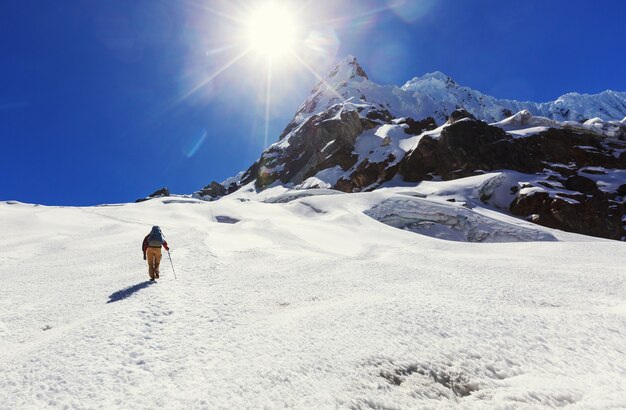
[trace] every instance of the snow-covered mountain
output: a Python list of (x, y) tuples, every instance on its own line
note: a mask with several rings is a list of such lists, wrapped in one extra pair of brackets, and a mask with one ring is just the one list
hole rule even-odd
[(626, 119), (626, 92), (606, 91), (595, 95), (568, 93), (551, 102), (540, 103), (501, 99), (489, 96), (467, 87), (460, 86), (450, 77), (440, 72), (436, 72), (413, 78), (401, 87), (393, 85), (379, 85), (369, 80), (367, 75), (354, 56), (348, 56), (334, 67), (315, 88), (296, 114), (292, 125), (302, 123), (311, 116), (323, 112), (335, 104), (349, 102), (362, 108), (369, 107), (375, 110), (387, 110), (395, 117), (409, 117), (419, 120), (429, 117), (434, 118), (439, 125), (443, 124), (455, 110), (463, 108), (479, 119), (490, 123), (499, 121), (520, 111), (527, 110), (535, 116), (541, 116), (560, 121), (573, 121), (582, 122), (594, 118), (599, 118), (605, 121)]
[[(422, 136), (439, 135), (450, 123), (451, 116), (458, 110), (465, 110), (474, 118), (504, 129), (514, 136), (538, 134), (552, 128), (590, 134), (622, 140), (626, 139), (626, 92), (607, 91), (596, 95), (567, 94), (552, 102), (538, 103), (496, 99), (455, 83), (450, 77), (438, 72), (415, 78), (401, 87), (390, 85), (379, 85), (369, 80), (366, 73), (353, 56), (348, 56), (329, 72), (300, 107), (275, 144), (268, 147), (255, 167), (241, 177), (244, 183), (256, 179), (260, 188), (277, 179), (271, 175), (279, 176), (283, 183), (301, 184), (314, 170), (332, 178), (321, 178), (333, 186), (343, 177), (349, 179), (350, 161), (346, 159), (355, 153), (358, 157), (357, 164), (378, 163), (393, 155), (393, 163), (399, 163), (408, 152), (416, 148)], [(340, 169), (329, 169), (333, 161), (327, 161), (338, 152)], [(375, 187), (376, 180), (373, 186), (352, 186), (349, 190)]]
[(595, 95), (567, 94), (552, 102), (538, 103), (497, 99), (460, 85), (450, 78), (439, 72), (412, 79), (403, 86), (381, 85), (372, 82), (354, 57), (349, 56), (332, 69), (312, 91), (279, 137), (246, 172), (222, 185), (213, 182), (197, 195), (219, 197), (253, 181), (258, 190), (279, 184), (296, 189), (329, 188), (347, 192), (359, 192), (429, 180), (448, 180), (498, 171), (511, 171), (528, 175), (501, 189), (516, 193), (510, 203), (498, 206), (501, 211), (521, 216), (540, 224), (575, 232), (615, 239), (626, 239), (626, 201), (626, 93), (608, 91)]

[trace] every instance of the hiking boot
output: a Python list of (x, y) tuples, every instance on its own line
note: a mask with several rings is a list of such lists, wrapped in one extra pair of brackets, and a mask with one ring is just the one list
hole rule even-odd
[(156, 281), (155, 280), (155, 278), (150, 278), (149, 280), (152, 282)]

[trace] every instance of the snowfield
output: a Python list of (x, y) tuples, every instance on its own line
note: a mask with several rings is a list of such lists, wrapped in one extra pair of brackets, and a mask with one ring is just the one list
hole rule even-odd
[[(342, 194), (327, 190), (291, 191), (279, 186), (258, 194), (245, 189), (212, 203), (174, 196), (141, 203), (79, 208), (38, 206), (13, 202), (0, 202), (0, 408), (185, 408), (230, 409), (234, 408), (365, 409), (458, 408), (534, 409), (543, 407), (590, 408), (623, 408), (626, 402), (626, 244), (549, 230), (502, 214), (468, 197), (446, 202), (445, 183), (430, 182), (422, 187), (389, 188), (370, 193)], [(162, 280), (151, 285), (139, 245), (153, 224), (160, 225), (172, 250), (176, 280), (166, 255), (162, 262)], [(407, 230), (381, 223), (394, 215), (405, 219)], [(485, 231), (487, 235), (466, 235), (468, 229)]]

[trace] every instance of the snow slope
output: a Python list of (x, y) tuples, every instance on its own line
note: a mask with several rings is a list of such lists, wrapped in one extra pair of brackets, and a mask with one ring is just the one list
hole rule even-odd
[[(447, 202), (446, 192), (469, 192), (465, 199), (471, 203), (473, 187), (485, 181), (471, 180), (384, 189), (369, 193), (343, 194), (328, 190), (289, 191), (279, 186), (258, 194), (246, 188), (212, 203), (185, 198), (161, 198), (142, 203), (84, 208), (49, 207), (7, 202), (0, 203), (0, 282), (0, 408), (354, 408), (528, 408), (567, 406), (571, 408), (618, 408), (626, 402), (626, 280), (624, 244), (549, 230), (473, 205), (464, 209), (486, 217), (480, 222), (499, 230), (503, 224), (536, 231), (541, 242), (475, 243), (442, 240), (386, 225), (365, 214), (390, 201), (418, 199), (429, 212), (463, 204)], [(174, 279), (167, 257), (163, 261), (161, 281), (149, 285), (139, 243), (153, 224), (161, 225), (171, 248), (178, 279)]]

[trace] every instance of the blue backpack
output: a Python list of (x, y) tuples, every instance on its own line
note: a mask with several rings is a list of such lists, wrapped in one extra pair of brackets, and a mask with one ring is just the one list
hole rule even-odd
[(153, 226), (148, 238), (148, 245), (151, 247), (160, 247), (163, 243), (164, 242), (162, 233), (159, 227), (157, 226)]

